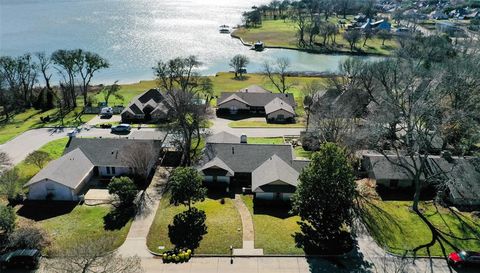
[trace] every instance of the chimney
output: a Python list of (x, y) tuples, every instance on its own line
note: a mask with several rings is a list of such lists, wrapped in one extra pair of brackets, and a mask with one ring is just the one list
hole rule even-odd
[(248, 93), (248, 88), (247, 89), (246, 87), (245, 92)]
[(240, 138), (240, 143), (244, 143), (244, 144), (248, 143), (247, 140), (247, 135), (244, 133), (243, 132)]
[(232, 149), (232, 154), (235, 154), (235, 151), (233, 146)]

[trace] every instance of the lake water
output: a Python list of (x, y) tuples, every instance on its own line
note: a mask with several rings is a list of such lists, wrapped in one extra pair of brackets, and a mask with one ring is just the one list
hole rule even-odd
[(244, 46), (237, 40), (218, 32), (218, 26), (223, 24), (236, 25), (241, 22), (241, 13), (252, 6), (268, 2), (270, 0), (0, 0), (0, 54), (17, 56), (27, 52), (43, 51), (50, 53), (57, 49), (69, 49), (80, 48), (96, 52), (110, 61), (111, 68), (101, 72), (95, 77), (95, 81), (108, 83), (118, 80), (123, 83), (153, 78), (152, 68), (158, 60), (166, 60), (178, 56), (197, 55), (202, 62), (201, 73), (207, 75), (229, 70), (228, 60), (236, 54), (246, 54), (251, 62), (247, 68), (249, 72), (259, 71), (264, 61), (273, 60), (278, 57), (286, 57), (290, 59), (293, 71), (335, 71), (340, 61), (348, 57), (343, 55), (315, 55), (291, 50), (269, 49), (262, 52), (255, 52)]

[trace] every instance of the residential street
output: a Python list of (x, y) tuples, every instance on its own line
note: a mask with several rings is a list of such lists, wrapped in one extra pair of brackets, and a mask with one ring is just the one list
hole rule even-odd
[[(73, 129), (71, 128), (58, 129), (52, 128), (42, 128), (38, 129), (28, 130), (15, 138), (4, 144), (0, 145), (0, 151), (4, 151), (11, 157), (13, 165), (20, 163), (30, 153), (38, 149), (49, 142), (60, 138), (67, 137), (67, 133)], [(120, 135), (112, 134), (109, 129), (92, 128), (88, 130), (84, 129), (77, 134), (77, 137), (103, 137), (110, 138), (125, 137), (141, 139), (163, 139), (165, 133), (153, 128), (145, 128), (139, 129), (133, 128), (130, 134), (126, 135)]]
[[(0, 151), (6, 152), (11, 158), (14, 165), (18, 164), (30, 153), (38, 149), (49, 142), (66, 136), (73, 128), (55, 129), (57, 128), (41, 128), (29, 130), (23, 133), (15, 138), (4, 144), (0, 145)], [(224, 131), (237, 135), (246, 134), (251, 137), (275, 137), (289, 135), (299, 135), (303, 128), (231, 128), (227, 125), (231, 120), (218, 118), (214, 118), (212, 127), (209, 130), (213, 133)], [(131, 134), (123, 135), (112, 134), (109, 129), (92, 128), (90, 129), (82, 129), (77, 135), (77, 137), (108, 137), (110, 138), (125, 137), (141, 139), (163, 139), (166, 133), (154, 128), (140, 128), (142, 129), (132, 128)]]

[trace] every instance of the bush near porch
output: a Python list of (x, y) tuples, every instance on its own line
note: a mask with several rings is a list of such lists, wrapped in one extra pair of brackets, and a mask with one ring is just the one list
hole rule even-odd
[[(194, 250), (196, 254), (230, 254), (230, 248), (231, 244), (235, 248), (240, 248), (242, 245), (242, 225), (240, 215), (235, 207), (232, 199), (228, 198), (224, 198), (226, 204), (221, 204), (221, 198), (210, 197), (201, 202), (197, 203), (193, 206), (206, 212), (206, 217), (207, 233), (203, 238), (198, 249)], [(175, 215), (187, 209), (185, 206), (174, 206), (169, 203), (170, 199), (168, 191), (163, 196), (161, 200), (147, 238), (147, 245), (150, 250), (154, 252), (161, 253), (166, 250), (170, 250), (174, 248), (168, 236), (168, 225), (171, 224)], [(165, 246), (164, 250), (160, 250), (158, 246)]]

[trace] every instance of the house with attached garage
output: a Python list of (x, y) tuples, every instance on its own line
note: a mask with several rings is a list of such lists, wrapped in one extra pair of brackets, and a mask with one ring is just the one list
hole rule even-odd
[(248, 144), (247, 135), (237, 136), (224, 132), (222, 132), (207, 139), (202, 159), (196, 168), (204, 175), (204, 182), (207, 187), (218, 188), (224, 189), (229, 192), (234, 191), (242, 191), (249, 190), (254, 194), (256, 199), (269, 200), (279, 200), (288, 201), (298, 185), (298, 177), (303, 168), (310, 162), (308, 160), (296, 160), (291, 144)]
[[(420, 180), (424, 186), (434, 184), (441, 186), (436, 188), (444, 190), (444, 199), (448, 202), (456, 206), (465, 207), (471, 206), (476, 207), (480, 207), (480, 158), (476, 157), (463, 157), (449, 156), (447, 152), (442, 155), (432, 155), (427, 158), (425, 165), (425, 171), (420, 176)], [(412, 176), (402, 165), (413, 166), (414, 163), (412, 159), (407, 157), (399, 157), (395, 155), (384, 155), (374, 152), (367, 152), (363, 154), (361, 162), (361, 170), (365, 172), (369, 178), (375, 180), (376, 184), (392, 190), (396, 190), (401, 191), (406, 188), (413, 187), (414, 183)], [(416, 159), (414, 164), (420, 165), (420, 159)]]
[(148, 162), (150, 170), (154, 169), (162, 145), (161, 141), (152, 140), (115, 139), (101, 138), (71, 138), (66, 147), (63, 156), (51, 162), (32, 178), (24, 187), (28, 188), (28, 200), (50, 200), (77, 201), (89, 188), (93, 178), (109, 179), (115, 176), (129, 175), (134, 172), (135, 164), (131, 158), (133, 152), (137, 149), (146, 149), (150, 151), (145, 158), (145, 162)]
[(295, 122), (295, 108), (296, 104), (292, 93), (273, 93), (258, 86), (249, 86), (249, 87), (233, 92), (222, 92), (220, 96), (217, 100), (217, 115), (224, 114), (237, 115), (241, 114), (265, 116), (268, 122)]

